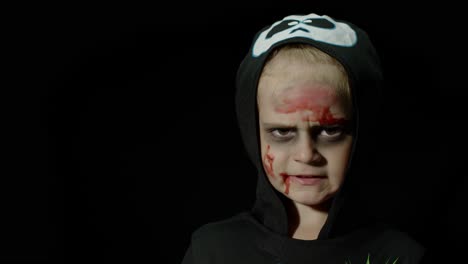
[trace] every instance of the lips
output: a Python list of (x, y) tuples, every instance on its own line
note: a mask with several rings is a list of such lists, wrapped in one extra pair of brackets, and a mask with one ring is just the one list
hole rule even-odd
[(301, 178), (326, 178), (326, 176), (314, 175), (289, 175), (291, 176)]
[(323, 180), (327, 178), (326, 176), (316, 175), (288, 175), (285, 173), (283, 173), (282, 176), (285, 177), (285, 176), (290, 178), (290, 180), (294, 181), (302, 185), (308, 185), (306, 186), (316, 185), (323, 181)]

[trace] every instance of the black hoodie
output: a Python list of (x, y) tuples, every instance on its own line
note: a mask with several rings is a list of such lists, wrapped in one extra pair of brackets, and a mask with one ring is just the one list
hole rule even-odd
[[(255, 36), (250, 49), (239, 67), (236, 83), (236, 111), (243, 141), (249, 157), (256, 167), (258, 172), (256, 200), (251, 211), (241, 213), (223, 221), (205, 224), (193, 233), (191, 242), (183, 260), (183, 264), (196, 263), (222, 263), (226, 264), (263, 263), (277, 264), (282, 263), (372, 263), (420, 263), (425, 249), (409, 236), (374, 219), (361, 204), (366, 197), (359, 182), (365, 181), (365, 177), (376, 177), (377, 170), (373, 166), (373, 153), (376, 140), (375, 126), (383, 80), (379, 58), (366, 32), (349, 22), (315, 14), (288, 16), (260, 30)], [(342, 64), (347, 72), (353, 99), (353, 146), (344, 183), (334, 197), (327, 219), (316, 240), (304, 240), (294, 239), (288, 236), (288, 218), (285, 205), (284, 196), (276, 191), (269, 182), (264, 171), (260, 152), (257, 104), (257, 85), (266, 59), (272, 50), (279, 46), (291, 43), (302, 43), (311, 45), (332, 56)]]

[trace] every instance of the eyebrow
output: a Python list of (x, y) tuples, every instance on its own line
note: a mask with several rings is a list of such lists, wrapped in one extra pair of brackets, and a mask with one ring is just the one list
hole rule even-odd
[[(296, 125), (288, 124), (272, 123), (266, 123), (262, 122), (263, 126), (268, 129), (271, 128), (296, 128)], [(316, 126), (320, 126), (320, 124), (316, 124), (318, 125), (313, 125)]]
[[(262, 122), (264, 128), (268, 129), (275, 128), (285, 128), (283, 129), (295, 128), (298, 126), (290, 124), (272, 123), (266, 122)], [(350, 126), (350, 121), (348, 120), (344, 120), (344, 122), (339, 122), (327, 124), (321, 124), (317, 122), (318, 123), (311, 126), (312, 127), (328, 127), (338, 125)]]

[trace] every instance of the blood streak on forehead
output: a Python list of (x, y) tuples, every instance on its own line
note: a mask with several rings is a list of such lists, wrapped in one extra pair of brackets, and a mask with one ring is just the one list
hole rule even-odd
[(334, 118), (330, 110), (330, 109), (337, 101), (337, 95), (333, 88), (325, 86), (306, 86), (297, 88), (297, 87), (285, 89), (278, 97), (279, 101), (276, 105), (275, 112), (287, 114), (298, 112), (303, 112), (302, 119), (303, 121), (314, 122), (312, 121), (318, 122), (323, 125), (340, 123), (345, 121), (344, 118)]
[(326, 107), (330, 107), (332, 105), (336, 102), (336, 94), (332, 88), (316, 86), (314, 87), (288, 88), (283, 91), (278, 97), (280, 102), (277, 106), (275, 110), (281, 113), (292, 113), (298, 111), (302, 111), (306, 110), (313, 111)]

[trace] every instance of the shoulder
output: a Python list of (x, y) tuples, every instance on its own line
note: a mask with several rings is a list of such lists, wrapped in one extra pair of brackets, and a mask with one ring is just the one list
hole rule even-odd
[(232, 239), (246, 236), (254, 231), (254, 227), (249, 220), (249, 214), (245, 212), (241, 213), (225, 219), (204, 224), (196, 229), (192, 234), (192, 241), (199, 241), (208, 242), (212, 240), (217, 242), (222, 241), (226, 239)]
[(397, 245), (401, 245), (402, 248), (418, 250), (423, 250), (423, 247), (420, 243), (407, 233), (395, 228), (386, 228), (382, 233), (381, 235), (384, 240), (387, 241), (388, 244), (392, 246)]
[(227, 263), (223, 260), (230, 259), (237, 259), (241, 256), (245, 256), (245, 254), (254, 254), (255, 242), (258, 238), (259, 230), (250, 219), (250, 213), (241, 213), (229, 218), (204, 224), (198, 228), (192, 233), (191, 242), (191, 252), (194, 263)]
[(379, 235), (375, 238), (379, 241), (377, 244), (381, 246), (384, 251), (393, 253), (393, 255), (400, 256), (401, 260), (405, 259), (404, 263), (418, 263), (423, 257), (426, 251), (425, 247), (414, 238), (407, 233), (398, 229), (394, 227), (385, 226), (380, 229)]

